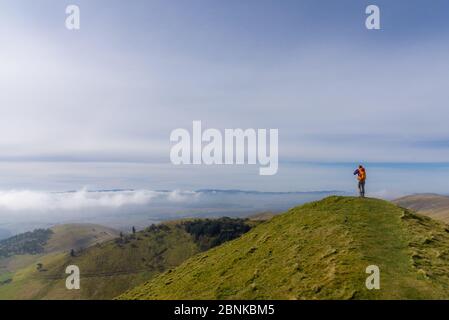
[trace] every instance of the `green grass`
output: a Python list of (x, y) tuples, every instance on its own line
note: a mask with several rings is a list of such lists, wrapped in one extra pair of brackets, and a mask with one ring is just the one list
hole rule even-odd
[(12, 277), (13, 273), (9, 272), (6, 272), (0, 275), (0, 283), (7, 281), (10, 279), (12, 279)]
[(35, 297), (39, 289), (46, 286), (46, 281), (39, 281), (39, 277), (42, 273), (37, 274), (36, 267), (37, 263), (43, 263), (44, 269), (49, 265), (55, 263), (56, 260), (63, 260), (71, 249), (78, 249), (83, 248), (106, 241), (118, 236), (119, 232), (112, 229), (97, 225), (87, 224), (68, 224), (64, 225), (59, 225), (52, 228), (53, 233), (44, 246), (44, 253), (40, 254), (26, 254), (0, 258), (0, 278), (8, 276), (13, 282), (5, 283), (0, 283), (0, 299), (30, 299)]
[[(174, 227), (167, 230), (162, 230), (158, 232), (140, 232), (133, 236), (128, 236), (126, 241), (110, 241), (100, 244), (96, 244), (79, 252), (73, 257), (68, 253), (51, 254), (41, 257), (32, 264), (15, 272), (12, 282), (6, 285), (0, 286), (0, 299), (106, 299), (111, 298), (141, 283), (169, 267), (178, 265), (187, 258), (200, 251), (198, 247), (187, 233), (181, 228)], [(65, 268), (69, 265), (76, 265), (80, 268), (81, 276), (81, 290), (67, 290), (65, 286)], [(35, 265), (42, 262), (44, 271), (38, 271)]]
[[(178, 267), (166, 272), (120, 296), (119, 299), (449, 299), (449, 230), (447, 225), (413, 213), (382, 200), (344, 197), (330, 197), (320, 201), (303, 205), (258, 226), (240, 238), (190, 258)], [(379, 266), (381, 273), (381, 290), (369, 290), (365, 288), (366, 267), (373, 264)]]
[(58, 225), (52, 228), (53, 234), (45, 246), (45, 251), (49, 253), (54, 252), (69, 251), (74, 248), (75, 250), (89, 247), (97, 243), (101, 243), (114, 238), (118, 237), (119, 233), (117, 230), (94, 224), (65, 224), (61, 225)]
[[(217, 220), (197, 220), (170, 222), (157, 226), (152, 226), (141, 232), (101, 243), (94, 243), (90, 247), (76, 252), (75, 256), (71, 256), (67, 250), (43, 256), (36, 257), (35, 261), (13, 272), (12, 282), (0, 286), (0, 299), (110, 299), (148, 280), (170, 268), (174, 268), (190, 257), (204, 250), (208, 243), (213, 244), (220, 236), (232, 234), (237, 237), (239, 231), (238, 226), (231, 227), (233, 223), (237, 223), (235, 219), (221, 219)], [(81, 275), (81, 290), (67, 290), (65, 286), (66, 275), (65, 270), (68, 265), (75, 265), (79, 267)], [(55, 234), (67, 234), (73, 238), (79, 237), (84, 242), (97, 239), (89, 236), (89, 231), (82, 227), (80, 234), (75, 232), (80, 229), (72, 226), (61, 226)], [(73, 245), (73, 241), (67, 242), (67, 238), (59, 237), (60, 241), (53, 241), (54, 245), (60, 248), (68, 248), (67, 243)], [(222, 230), (215, 235), (205, 233), (209, 225), (222, 226)], [(202, 235), (187, 233), (187, 226), (192, 225), (198, 226), (194, 229)], [(42, 263), (42, 269), (38, 271), (36, 263)], [(238, 223), (246, 223), (242, 220)], [(231, 230), (237, 230), (235, 234)]]
[(52, 233), (50, 237), (43, 245), (43, 252), (38, 254), (20, 254), (8, 257), (0, 257), (0, 275), (6, 272), (14, 272), (31, 264), (38, 262), (39, 258), (47, 254), (59, 252), (70, 252), (71, 249), (79, 250), (81, 248), (87, 248), (97, 243), (101, 243), (108, 240), (118, 237), (119, 233), (118, 231), (98, 225), (90, 224), (67, 224), (63, 225), (59, 225), (51, 228)]

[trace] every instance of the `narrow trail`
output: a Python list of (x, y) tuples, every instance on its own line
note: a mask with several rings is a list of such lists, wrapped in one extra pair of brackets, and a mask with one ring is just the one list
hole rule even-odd
[[(129, 270), (123, 270), (108, 272), (83, 273), (81, 273), (81, 278), (88, 278), (105, 277), (109, 277), (121, 275), (128, 275), (146, 272), (157, 271), (157, 268), (153, 267), (148, 267), (150, 268), (145, 268)], [(65, 279), (70, 275), (68, 274), (48, 275), (42, 274), (40, 274), (35, 276), (32, 278), (39, 280), (60, 280)]]

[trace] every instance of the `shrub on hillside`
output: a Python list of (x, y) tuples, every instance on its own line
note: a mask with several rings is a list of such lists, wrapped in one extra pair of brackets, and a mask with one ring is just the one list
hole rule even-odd
[(202, 249), (208, 249), (219, 245), (225, 242), (236, 238), (249, 231), (251, 228), (246, 222), (246, 220), (240, 219), (235, 219), (224, 217), (226, 218), (214, 219), (207, 219), (187, 221), (182, 224), (187, 232), (194, 236), (195, 241), (197, 241)]

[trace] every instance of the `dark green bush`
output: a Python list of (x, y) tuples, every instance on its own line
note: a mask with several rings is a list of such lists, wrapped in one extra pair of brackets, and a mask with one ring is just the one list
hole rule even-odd
[(39, 254), (44, 252), (44, 247), (50, 237), (53, 233), (53, 231), (49, 229), (36, 229), (36, 230), (17, 235), (0, 241), (0, 257), (6, 257), (14, 255), (27, 254)]
[(185, 230), (193, 236), (196, 242), (198, 242), (200, 246), (203, 250), (217, 246), (225, 242), (239, 237), (250, 230), (251, 228), (246, 222), (246, 220), (240, 219), (235, 219), (224, 217), (226, 218), (214, 219), (205, 219), (189, 221), (183, 223)]

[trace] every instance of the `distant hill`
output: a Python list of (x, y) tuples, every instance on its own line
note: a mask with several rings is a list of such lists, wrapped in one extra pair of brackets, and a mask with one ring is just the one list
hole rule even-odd
[[(118, 236), (113, 240), (94, 243), (104, 232), (97, 233), (97, 237), (84, 237), (76, 243), (80, 249), (76, 250), (73, 256), (67, 250), (45, 255), (34, 261), (23, 266), (3, 279), (3, 286), (0, 278), (0, 299), (110, 299), (170, 268), (177, 266), (191, 256), (235, 238), (246, 232), (251, 228), (252, 222), (240, 219), (221, 218), (212, 220), (207, 219), (170, 222), (159, 225), (154, 225), (134, 234)], [(65, 268), (69, 265), (77, 265), (81, 272), (81, 290), (68, 291), (65, 286)], [(87, 229), (81, 227), (67, 226), (59, 226), (54, 233), (64, 232), (67, 238), (80, 234), (88, 235), (90, 230), (103, 230), (97, 226), (91, 226)], [(49, 248), (73, 248), (73, 241), (67, 241), (63, 238), (52, 237), (47, 246)], [(88, 242), (92, 246), (87, 247)]]
[(262, 212), (260, 213), (254, 214), (247, 217), (249, 220), (254, 221), (265, 221), (269, 220), (278, 214), (271, 212)]
[[(119, 233), (118, 231), (102, 226), (90, 224), (70, 224), (57, 226), (50, 229), (39, 229), (14, 236), (0, 241), (0, 298), (8, 298), (8, 294), (15, 295), (8, 289), (11, 288), (19, 290), (20, 288), (12, 286), (14, 277), (24, 268), (31, 267), (31, 269), (36, 268), (36, 264), (45, 261), (56, 256), (63, 256), (69, 253), (71, 249), (77, 250), (118, 237)], [(7, 294), (4, 296), (2, 292)]]
[(344, 191), (334, 190), (308, 191), (302, 191), (280, 192), (258, 191), (251, 190), (229, 189), (200, 189), (195, 191), (199, 193), (218, 194), (231, 194), (229, 195), (244, 194), (269, 195), (327, 195), (344, 195), (348, 193)]
[(89, 247), (95, 244), (104, 242), (115, 238), (119, 236), (120, 232), (114, 229), (99, 225), (93, 224), (63, 224), (51, 228), (53, 234), (48, 241), (45, 247), (45, 252), (50, 253), (60, 251), (69, 251), (72, 249), (77, 250)]
[[(184, 263), (121, 295), (118, 299), (449, 299), (449, 229), (445, 224), (414, 213), (382, 200), (334, 196), (295, 208), (255, 227), (239, 238), (188, 259)], [(379, 266), (381, 273), (381, 290), (368, 290), (365, 285), (367, 275), (365, 271), (369, 265)]]
[(49, 229), (40, 229), (16, 235), (6, 239), (0, 240), (0, 258), (10, 257), (9, 256), (30, 254), (35, 255), (45, 253), (51, 253), (63, 251), (75, 250), (118, 237), (119, 233), (118, 231), (102, 226), (90, 224), (67, 224), (53, 227)]
[(12, 235), (10, 231), (10, 230), (5, 229), (1, 228), (0, 229), (0, 240), (1, 240), (11, 237)]
[(45, 252), (45, 246), (50, 238), (53, 234), (53, 231), (49, 229), (36, 229), (36, 230), (17, 235), (0, 241), (0, 258), (4, 258), (16, 255), (31, 254), (39, 254)]
[(443, 221), (449, 224), (449, 197), (447, 196), (435, 194), (417, 194), (400, 198), (393, 201), (397, 205), (413, 210), (428, 216), (435, 219)]

